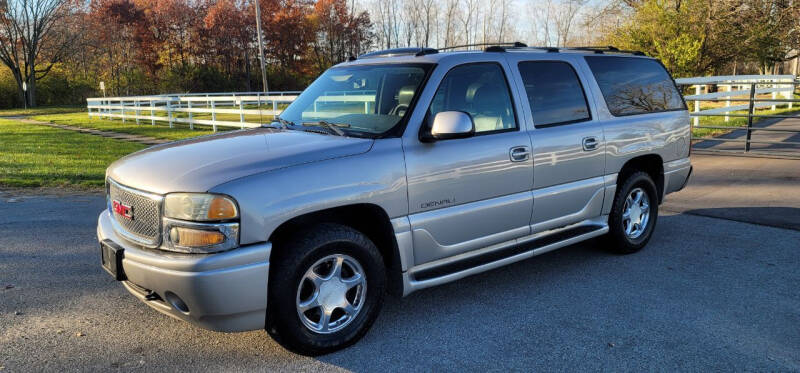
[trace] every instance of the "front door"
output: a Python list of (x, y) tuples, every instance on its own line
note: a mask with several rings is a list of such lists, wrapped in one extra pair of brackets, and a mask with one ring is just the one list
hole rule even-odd
[(521, 126), (508, 83), (505, 65), (497, 62), (480, 62), (455, 66), (444, 76), (431, 100), (420, 104), (426, 106), (427, 110), (421, 131), (428, 131), (435, 115), (444, 111), (461, 111), (470, 114), (475, 124), (476, 134), (469, 138), (422, 142), (415, 138), (404, 142), (407, 170), (410, 222), (413, 234), (415, 265), (422, 264), (514, 239), (530, 233), (529, 223), (532, 206), (533, 163), (530, 154), (530, 138)]

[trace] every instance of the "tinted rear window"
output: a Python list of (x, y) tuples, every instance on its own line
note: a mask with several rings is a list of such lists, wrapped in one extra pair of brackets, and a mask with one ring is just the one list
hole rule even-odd
[(577, 75), (574, 70), (568, 63), (552, 61), (519, 62), (519, 67), (532, 112), (534, 123), (537, 127), (571, 123), (589, 120), (590, 116), (589, 111), (582, 87)]
[(659, 112), (685, 109), (685, 105), (670, 76), (661, 64), (656, 60), (640, 58), (596, 56), (586, 56), (586, 60), (601, 90), (610, 111), (614, 116), (619, 116)]

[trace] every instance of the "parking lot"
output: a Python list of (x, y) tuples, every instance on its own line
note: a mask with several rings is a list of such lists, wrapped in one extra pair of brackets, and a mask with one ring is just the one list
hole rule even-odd
[[(202, 330), (160, 314), (136, 300), (100, 268), (95, 233), (96, 217), (105, 205), (101, 195), (29, 196), (0, 193), (0, 371), (109, 370), (173, 371), (332, 370), (376, 371), (505, 370), (738, 370), (781, 371), (800, 370), (800, 232), (794, 228), (800, 207), (800, 161), (785, 161), (783, 171), (752, 163), (749, 184), (736, 185), (723, 180), (731, 173), (716, 172), (721, 158), (699, 157), (695, 161), (695, 180), (686, 190), (671, 197), (664, 206), (653, 239), (644, 251), (630, 256), (608, 255), (597, 242), (580, 244), (450, 284), (422, 291), (403, 299), (389, 298), (376, 324), (361, 342), (343, 351), (315, 358), (299, 356), (282, 349), (264, 332), (225, 334)], [(746, 189), (725, 195), (719, 188)], [(723, 164), (734, 169), (735, 160)], [(745, 158), (737, 162), (756, 162)]]

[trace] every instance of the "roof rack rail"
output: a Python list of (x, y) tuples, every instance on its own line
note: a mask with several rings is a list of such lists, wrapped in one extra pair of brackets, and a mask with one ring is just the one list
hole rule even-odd
[(485, 50), (487, 51), (492, 48), (500, 48), (505, 46), (518, 47), (525, 47), (526, 44), (519, 42), (501, 42), (499, 43), (480, 43), (466, 44), (446, 47), (437, 49), (439, 52), (443, 51), (461, 48), (478, 47), (486, 47)]
[(630, 54), (642, 56), (645, 56), (646, 54), (640, 51), (628, 50), (622, 50), (613, 46), (582, 46), (580, 47), (566, 47), (563, 49), (571, 50), (588, 51), (593, 52), (596, 54), (603, 54), (607, 52), (612, 53), (626, 54)]
[(415, 47), (409, 48), (397, 48), (389, 49), (366, 53), (358, 56), (359, 59), (364, 58), (387, 57), (407, 55), (411, 55), (422, 56), (422, 55), (438, 53), (438, 49)]
[(528, 46), (523, 43), (518, 43), (509, 47), (503, 46), (495, 46), (487, 48), (485, 51), (490, 52), (504, 52), (508, 50), (541, 50), (545, 51), (549, 53), (555, 53), (559, 52), (559, 48), (555, 47), (537, 46)]
[[(401, 56), (406, 55), (422, 56), (460, 48), (483, 47), (485, 52), (505, 52), (509, 50), (542, 50), (551, 53), (557, 53), (563, 51), (579, 51), (592, 52), (596, 54), (612, 53), (617, 54), (631, 54), (639, 56), (647, 56), (642, 51), (622, 50), (613, 46), (598, 46), (556, 47), (529, 46), (521, 42), (504, 42), (502, 43), (482, 43), (458, 45), (435, 49), (436, 48), (420, 47), (398, 48), (389, 49), (366, 53), (358, 56), (359, 59), (367, 58)], [(347, 61), (353, 61), (358, 59), (354, 57), (349, 57)]]

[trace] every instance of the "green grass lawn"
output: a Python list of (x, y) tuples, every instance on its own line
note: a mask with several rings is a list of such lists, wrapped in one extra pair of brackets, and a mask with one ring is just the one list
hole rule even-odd
[(123, 156), (147, 147), (141, 144), (111, 139), (38, 125), (23, 124), (13, 120), (0, 119), (0, 186), (13, 187), (65, 187), (94, 188), (103, 186), (105, 170), (110, 163)]
[[(746, 128), (747, 124), (747, 117), (729, 117), (729, 121), (725, 122), (723, 116), (712, 116), (708, 117), (700, 117), (699, 126), (713, 126), (739, 128)], [(791, 109), (784, 107), (778, 107), (773, 111), (768, 108), (756, 110), (755, 115), (795, 115), (800, 113), (800, 107), (795, 106)], [(730, 132), (730, 130), (725, 129), (693, 128), (693, 136), (700, 137), (710, 137)], [(754, 124), (764, 120), (773, 119), (771, 118), (760, 118), (756, 117), (752, 119)], [(732, 112), (732, 114), (747, 114), (746, 110), (742, 111)], [(706, 109), (701, 104), (701, 110)]]
[(5, 116), (20, 116), (41, 115), (54, 114), (67, 113), (86, 112), (85, 106), (52, 106), (48, 107), (39, 107), (31, 109), (23, 109), (19, 108), (15, 109), (4, 109), (0, 110), (0, 117)]
[[(201, 125), (195, 125), (192, 131), (187, 124), (174, 124), (174, 128), (170, 128), (167, 124), (156, 122), (156, 125), (151, 125), (150, 122), (142, 122), (138, 125), (133, 121), (129, 120), (124, 123), (119, 119), (107, 120), (108, 119), (89, 118), (86, 113), (72, 113), (68, 114), (40, 115), (31, 117), (31, 119), (72, 126), (140, 135), (171, 140), (177, 140), (199, 136), (213, 133), (212, 127)], [(221, 131), (233, 129), (228, 127), (219, 127), (218, 130)]]

